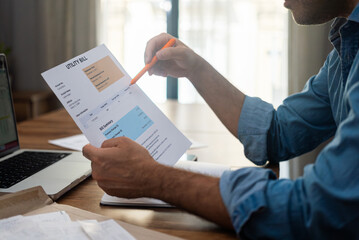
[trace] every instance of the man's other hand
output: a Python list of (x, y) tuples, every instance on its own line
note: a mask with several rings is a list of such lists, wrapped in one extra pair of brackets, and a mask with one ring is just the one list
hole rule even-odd
[(137, 143), (126, 137), (119, 137), (107, 140), (102, 144), (101, 148), (97, 148), (89, 144), (83, 147), (83, 155), (91, 161), (92, 171), (92, 177), (97, 181), (99, 186), (109, 195), (114, 196), (130, 198), (145, 197), (150, 196), (152, 191), (156, 188), (155, 179), (157, 179), (156, 170), (160, 165), (154, 160), (146, 149)]

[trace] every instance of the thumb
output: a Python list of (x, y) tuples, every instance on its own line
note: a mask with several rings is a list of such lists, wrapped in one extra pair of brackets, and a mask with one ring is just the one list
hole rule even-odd
[(84, 156), (88, 159), (92, 161), (98, 154), (98, 151), (99, 149), (90, 144), (88, 144), (84, 146), (82, 150), (83, 156)]

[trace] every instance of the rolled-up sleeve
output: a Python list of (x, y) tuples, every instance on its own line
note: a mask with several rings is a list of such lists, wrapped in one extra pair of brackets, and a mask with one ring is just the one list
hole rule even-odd
[[(274, 173), (270, 170), (256, 167), (240, 169), (236, 171), (228, 171), (223, 174), (220, 180), (220, 188), (221, 196), (230, 216), (234, 228), (238, 236), (248, 239), (358, 239), (359, 215), (359, 163), (358, 159), (359, 153), (359, 144), (351, 145), (341, 152), (342, 145), (333, 141), (321, 154), (314, 165), (308, 165), (305, 169), (304, 177), (296, 180), (282, 179), (277, 180)], [(346, 162), (342, 163), (339, 159)]]
[(286, 160), (300, 155), (313, 149), (321, 143), (333, 136), (336, 130), (337, 126), (334, 120), (329, 97), (328, 86), (328, 63), (332, 56), (330, 55), (325, 64), (317, 75), (310, 78), (302, 92), (293, 95), (285, 99), (282, 105), (275, 110), (272, 105), (255, 97), (246, 96), (238, 123), (238, 138), (243, 145), (246, 157), (258, 165), (264, 165), (267, 161), (276, 162)]
[(263, 101), (259, 98), (246, 96), (242, 109), (240, 118), (238, 124), (238, 138), (241, 142), (243, 144), (246, 157), (256, 164), (258, 165), (262, 165), (266, 163), (268, 159), (267, 152), (267, 140), (268, 132), (270, 128), (273, 117), (275, 113), (274, 109), (272, 105)]
[(301, 189), (302, 181), (294, 182), (290, 180), (276, 180), (276, 176), (271, 170), (259, 168), (244, 168), (233, 172), (228, 171), (223, 174), (220, 180), (220, 185), (221, 195), (224, 202), (230, 215), (232, 223), (236, 231), (239, 236), (251, 239), (292, 239), (293, 233), (291, 229), (291, 223), (292, 219), (296, 219), (296, 224), (302, 225), (301, 214), (297, 214), (297, 216), (291, 216), (296, 214), (295, 211), (291, 212), (291, 203), (293, 196), (295, 205), (298, 199), (292, 193), (297, 191), (294, 189)]
[[(333, 139), (321, 152), (318, 156), (315, 163), (305, 167), (304, 176), (295, 180), (283, 179), (277, 180), (271, 170), (260, 168), (246, 168), (235, 171), (228, 171), (223, 174), (220, 180), (220, 190), (223, 201), (228, 211), (237, 234), (249, 239), (358, 239), (359, 215), (359, 80), (359, 62), (353, 66), (354, 71), (350, 74), (346, 87), (346, 92), (342, 104), (347, 112), (341, 121)], [(323, 129), (327, 132), (328, 128), (324, 125)]]

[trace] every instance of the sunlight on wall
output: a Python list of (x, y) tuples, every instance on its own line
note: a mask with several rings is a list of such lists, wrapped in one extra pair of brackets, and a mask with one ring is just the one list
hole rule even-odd
[[(125, 0), (121, 1), (113, 0), (101, 0), (101, 6), (99, 24), (99, 43), (105, 43), (107, 46), (124, 67), (130, 76), (133, 77), (144, 67), (144, 51), (148, 40), (158, 34), (166, 31), (166, 12), (164, 8), (162, 0)], [(165, 78), (154, 76), (151, 77), (146, 73), (138, 83), (139, 85), (154, 102), (164, 102), (166, 99), (166, 82)]]
[[(258, 96), (265, 100), (270, 102), (277, 106), (287, 94), (287, 12), (280, 1), (274, 0), (180, 0), (179, 34), (180, 39), (208, 61), (223, 75), (237, 87), (247, 94), (253, 96)], [(132, 77), (136, 75), (144, 65), (143, 58), (144, 51), (147, 41), (154, 36), (166, 30), (166, 11), (169, 7), (168, 1), (158, 0), (101, 0), (100, 43), (105, 43), (118, 59)], [(139, 83), (150, 98), (157, 102), (166, 101), (166, 82), (164, 78), (154, 76), (150, 77), (146, 74)], [(200, 98), (190, 83), (184, 79), (179, 79), (179, 101), (184, 103), (201, 102)]]
[[(272, 102), (276, 107), (287, 94), (287, 12), (278, 0), (228, 0), (224, 1), (212, 0), (180, 0), (180, 38), (214, 66), (225, 77), (246, 94), (253, 96), (258, 96), (267, 101)], [(192, 102), (201, 99), (187, 81), (180, 81), (179, 98), (181, 102)]]

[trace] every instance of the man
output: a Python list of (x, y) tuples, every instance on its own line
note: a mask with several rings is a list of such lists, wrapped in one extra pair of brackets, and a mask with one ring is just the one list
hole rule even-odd
[(308, 152), (327, 139), (334, 137), (318, 156), (315, 164), (306, 167), (303, 178), (295, 180), (277, 180), (272, 171), (261, 168), (246, 168), (231, 172), (225, 172), (220, 179), (187, 172), (158, 164), (152, 158), (145, 148), (126, 138), (111, 139), (103, 143), (102, 148), (96, 148), (90, 145), (84, 147), (83, 152), (86, 157), (92, 160), (93, 176), (101, 187), (109, 194), (122, 197), (151, 197), (158, 198), (206, 218), (228, 228), (234, 228), (238, 235), (248, 238), (303, 239), (359, 239), (359, 58), (357, 54), (359, 46), (359, 0), (286, 0), (284, 5), (291, 10), (294, 18), (300, 24), (320, 24), (337, 17), (330, 34), (330, 39), (334, 47), (319, 73), (308, 81), (303, 91), (287, 98), (276, 112), (271, 105), (257, 98), (246, 96), (234, 87), (204, 60), (177, 39), (175, 47), (158, 51), (172, 36), (161, 34), (148, 42), (145, 54), (147, 64), (155, 53), (160, 61), (148, 73), (164, 76), (184, 77), (188, 78), (228, 129), (244, 144), (246, 156), (259, 165), (267, 161), (278, 162)]

